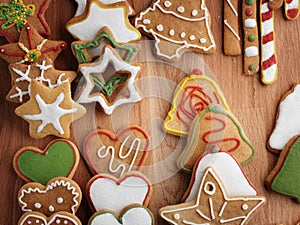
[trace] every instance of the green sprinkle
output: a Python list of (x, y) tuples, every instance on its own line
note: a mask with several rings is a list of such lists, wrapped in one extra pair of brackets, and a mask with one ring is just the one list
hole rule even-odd
[(252, 71), (254, 71), (256, 67), (254, 66), (256, 65), (252, 64), (249, 66), (249, 70)]
[(255, 36), (251, 35), (249, 36), (248, 37), (248, 41), (252, 42), (255, 41)]
[(249, 5), (253, 5), (254, 1), (255, 0), (246, 0), (246, 4)]

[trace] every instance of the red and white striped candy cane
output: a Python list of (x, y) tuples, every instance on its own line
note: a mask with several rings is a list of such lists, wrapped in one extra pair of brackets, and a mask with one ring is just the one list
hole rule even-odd
[(292, 20), (296, 19), (299, 15), (299, 9), (300, 5), (299, 2), (300, 0), (284, 0), (284, 8), (285, 16), (288, 20)]
[(277, 67), (277, 60), (275, 44), (274, 20), (274, 12), (269, 8), (268, 3), (269, 0), (260, 0), (260, 8), (261, 42), (261, 73), (262, 77), (261, 79), (264, 84), (271, 84), (276, 80), (278, 68)]

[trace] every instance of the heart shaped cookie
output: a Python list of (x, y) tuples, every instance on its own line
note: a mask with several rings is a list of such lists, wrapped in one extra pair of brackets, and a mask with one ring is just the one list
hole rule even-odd
[(46, 186), (34, 182), (25, 184), (19, 191), (18, 196), (18, 202), (23, 212), (27, 212), (36, 211), (42, 213), (46, 216), (49, 216), (56, 212), (60, 212), (63, 211), (75, 214), (80, 205), (82, 196), (81, 190), (77, 183), (70, 179), (62, 177), (51, 179)]
[(92, 216), (88, 223), (88, 225), (108, 225), (106, 224), (115, 225), (153, 225), (154, 221), (152, 213), (146, 208), (140, 205), (131, 205), (121, 210), (123, 211), (119, 214), (116, 213), (111, 211), (107, 211), (103, 210), (96, 213)]
[(119, 179), (117, 179), (107, 174), (100, 174), (95, 176), (88, 182), (87, 187), (87, 195), (89, 199), (90, 203), (92, 207), (95, 211), (103, 210), (104, 209), (111, 210), (118, 213), (125, 207), (132, 204), (139, 204), (147, 206), (149, 201), (152, 190), (150, 183), (144, 175), (138, 172), (131, 172)]
[(27, 146), (22, 148), (15, 154), (13, 162), (13, 166), (16, 172), (21, 178), (27, 182), (37, 182), (46, 185), (48, 181), (53, 178), (61, 176), (63, 177), (72, 178), (75, 172), (79, 162), (80, 156), (79, 152), (76, 146), (71, 141), (60, 139), (62, 140), (55, 140), (49, 143), (45, 149), (46, 150), (41, 150), (35, 147), (31, 146)]
[(23, 214), (21, 218), (19, 220), (18, 225), (66, 225), (81, 225), (81, 223), (79, 219), (74, 215), (66, 212), (61, 212), (53, 214), (52, 216), (48, 218), (44, 215), (38, 212), (28, 212), (24, 214)]
[(112, 175), (116, 177), (121, 177), (127, 172), (139, 169), (145, 160), (145, 159), (150, 141), (149, 142), (149, 137), (145, 131), (141, 128), (137, 126), (132, 126), (122, 131), (117, 135), (116, 135), (107, 130), (102, 129), (92, 132), (86, 139), (84, 152), (85, 152), (86, 159), (92, 170), (95, 174), (102, 173), (107, 173)]

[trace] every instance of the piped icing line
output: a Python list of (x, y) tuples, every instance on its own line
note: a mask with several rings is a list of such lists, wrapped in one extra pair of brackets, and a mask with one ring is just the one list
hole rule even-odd
[[(21, 218), (19, 222), (19, 225), (26, 225), (30, 224), (27, 220), (31, 219), (35, 219), (35, 221), (39, 221), (38, 223), (45, 225), (50, 225), (54, 224), (58, 221), (62, 221), (64, 219), (68, 222), (64, 224), (77, 225), (81, 225), (81, 223), (78, 218), (71, 214), (66, 215), (67, 213), (64, 214), (58, 213), (53, 214), (50, 218), (48, 222), (47, 223), (47, 219), (43, 216), (43, 214), (35, 212), (29, 213), (31, 212), (26, 212)], [(75, 217), (73, 218), (67, 215), (71, 215)], [(71, 222), (72, 222), (72, 224), (68, 223)], [(77, 220), (78, 220), (78, 222), (76, 221)], [(43, 223), (40, 223), (41, 222)], [(76, 220), (75, 219), (76, 218)]]
[(261, 79), (264, 84), (269, 85), (267, 84), (272, 84), (277, 78), (278, 69), (277, 64), (276, 46), (275, 41), (274, 18), (274, 12), (269, 8), (268, 4), (268, 0), (261, 0), (260, 3), (260, 12), (261, 34)]
[(22, 200), (23, 198), (26, 194), (37, 193), (44, 194), (48, 192), (48, 191), (60, 186), (66, 187), (72, 194), (74, 196), (72, 200), (73, 200), (74, 204), (71, 206), (72, 214), (75, 214), (75, 208), (77, 208), (78, 207), (80, 203), (77, 200), (80, 194), (76, 191), (76, 189), (70, 182), (63, 180), (56, 180), (52, 182), (51, 181), (46, 185), (46, 189), (45, 190), (41, 190), (41, 189), (37, 187), (35, 188), (21, 189), (21, 194), (18, 200), (19, 200), (19, 202), (22, 206), (22, 211), (27, 212), (33, 211), (31, 209), (27, 208), (27, 203)]
[(224, 19), (224, 23), (228, 28), (234, 35), (240, 42), (240, 38), (238, 34), (231, 26), (226, 19), (225, 21)]
[(49, 35), (50, 33), (50, 28), (47, 23), (44, 17), (45, 12), (47, 7), (50, 5), (51, 1), (52, 0), (45, 0), (45, 2), (44, 3), (40, 9), (39, 14), (38, 12), (38, 17), (40, 20), (45, 30), (46, 31), (41, 32), (39, 31), (40, 34), (45, 35)]
[(293, 20), (297, 19), (297, 18), (299, 15), (300, 4), (300, 0), (284, 0), (284, 9), (285, 17), (289, 20)]

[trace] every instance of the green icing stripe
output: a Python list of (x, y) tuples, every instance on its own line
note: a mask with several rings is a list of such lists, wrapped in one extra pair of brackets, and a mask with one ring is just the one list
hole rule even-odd
[(120, 84), (125, 83), (128, 77), (127, 75), (114, 76), (108, 79), (106, 82), (100, 77), (96, 74), (92, 74), (92, 76), (95, 86), (99, 89), (100, 93), (101, 91), (104, 95), (111, 96), (115, 90), (116, 86)]
[[(203, 116), (208, 112), (212, 112), (221, 114), (225, 115), (233, 121), (233, 122), (237, 127), (239, 131), (241, 137), (246, 144), (251, 148), (253, 152), (250, 158), (240, 164), (243, 165), (244, 165), (251, 161), (255, 154), (255, 149), (245, 135), (238, 121), (228, 112), (223, 110), (217, 106), (216, 105), (212, 105), (207, 108), (198, 115), (196, 120), (195, 123), (198, 124)], [(182, 158), (181, 158), (179, 163), (181, 168), (186, 171), (188, 172), (192, 172), (192, 170), (188, 168), (185, 167), (184, 164), (186, 158), (190, 150), (194, 140), (197, 129), (197, 126), (194, 126), (190, 132), (192, 132), (190, 137), (191, 137), (187, 147)]]
[(127, 62), (131, 61), (131, 60), (137, 51), (138, 49), (136, 46), (127, 44), (118, 44), (115, 40), (107, 31), (103, 31), (98, 35), (94, 41), (83, 44), (77, 44), (73, 45), (73, 48), (75, 52), (76, 58), (78, 59), (79, 63), (80, 64), (87, 63), (89, 62), (88, 57), (85, 53), (84, 50), (90, 48), (94, 48), (99, 46), (102, 39), (105, 38), (109, 40), (114, 48), (119, 48), (119, 49), (127, 51), (127, 52), (124, 57), (123, 60)]
[(274, 179), (272, 183), (271, 188), (275, 191), (285, 195), (291, 196), (297, 198), (298, 202), (300, 202), (300, 138), (298, 138), (290, 149), (280, 170)]

